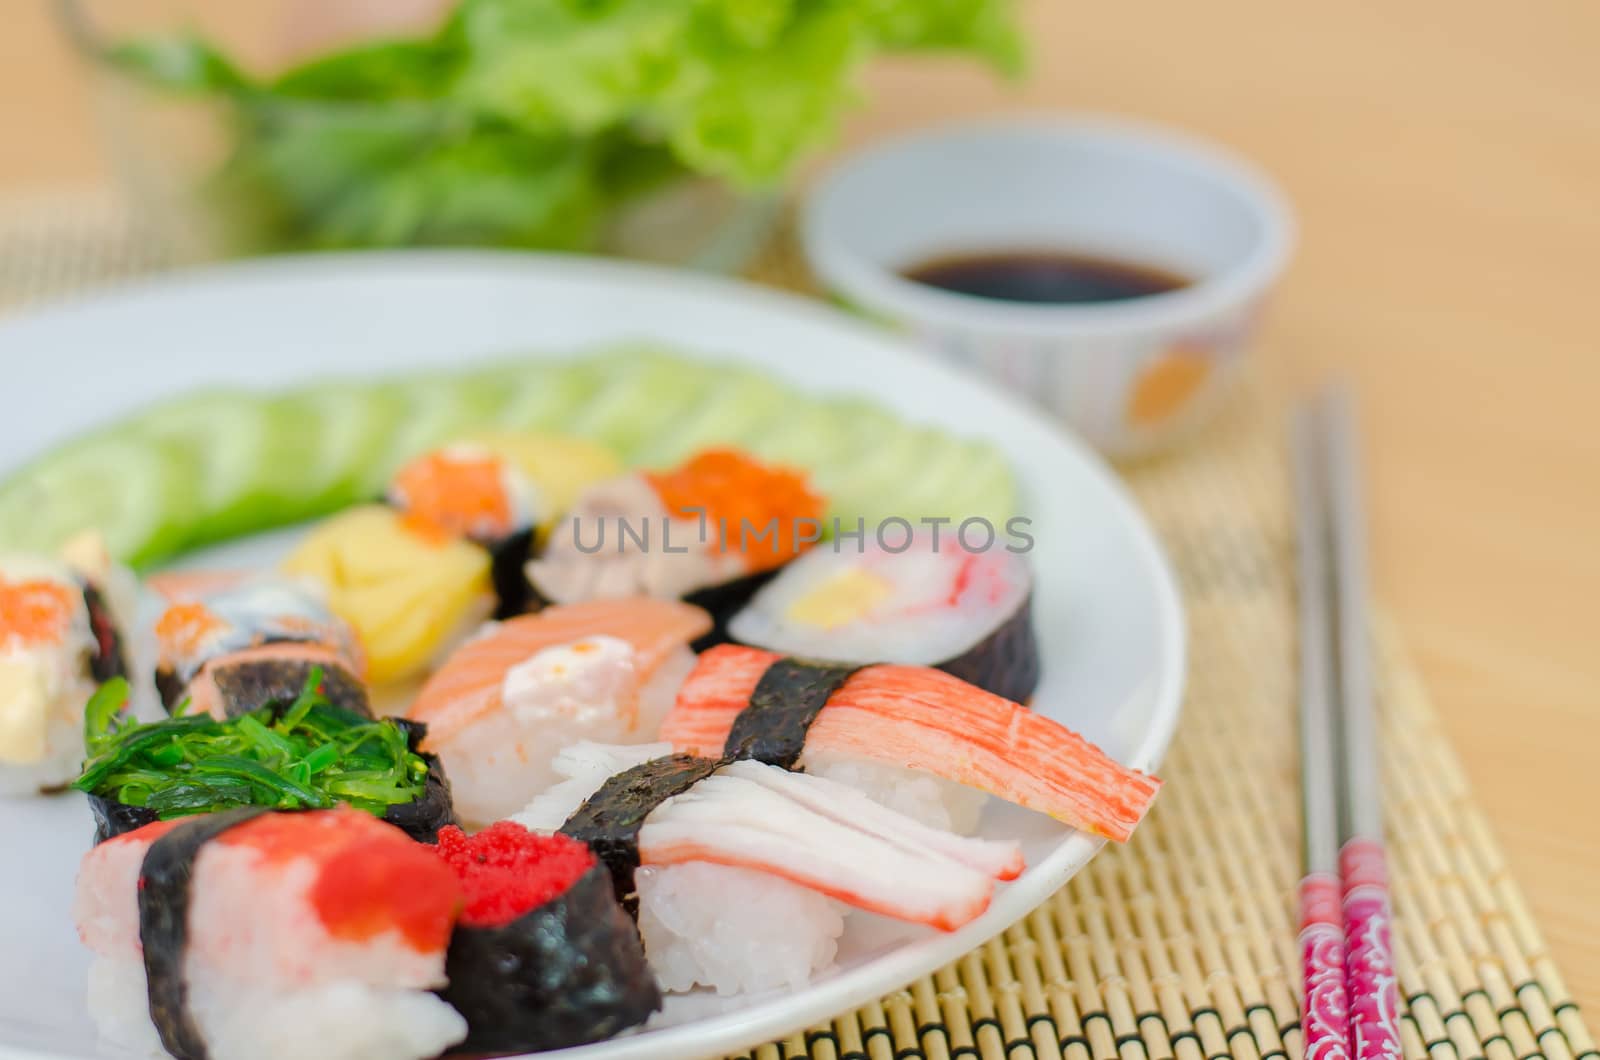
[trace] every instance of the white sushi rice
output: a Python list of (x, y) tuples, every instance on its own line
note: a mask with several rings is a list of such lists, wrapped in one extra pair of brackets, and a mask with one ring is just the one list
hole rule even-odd
[(86, 1002), (100, 1035), (105, 1041), (137, 1054), (156, 1056), (165, 1055), (165, 1050), (150, 1016), (146, 977), (142, 959), (138, 956), (97, 955), (91, 961), (87, 979)]
[[(0, 797), (20, 797), (34, 795), (67, 785), (78, 776), (84, 759), (82, 707), (94, 690), (93, 683), (78, 682), (75, 691), (65, 694), (62, 709), (53, 710), (45, 721), (44, 752), (35, 762), (0, 762)], [(64, 706), (69, 701), (76, 704), (76, 709), (69, 709)]]
[(867, 795), (880, 804), (928, 826), (962, 835), (974, 835), (988, 798), (986, 793), (925, 772), (856, 756), (810, 751), (803, 753), (799, 763), (805, 772), (844, 784)]
[(780, 988), (799, 989), (833, 963), (844, 926), (844, 907), (821, 894), (760, 871), (698, 862), (679, 865), (642, 867), (635, 877), (640, 899), (638, 925), (650, 963), (663, 990), (681, 992), (703, 985), (723, 995), (758, 992)]
[[(303, 989), (277, 989), (238, 981), (191, 959), (188, 965), (189, 1008), (214, 1060), (394, 1060), (425, 1060), (464, 1038), (467, 1030), (465, 1019), (441, 998), (423, 991), (375, 988), (355, 980), (334, 980)], [(157, 1056), (166, 1054), (150, 1016), (145, 971), (141, 958), (96, 955), (89, 969), (87, 1001), (101, 1035), (109, 1042), (136, 1053)]]
[(539, 794), (565, 778), (553, 762), (561, 752), (579, 742), (618, 745), (654, 738), (682, 683), (694, 666), (695, 656), (687, 646), (674, 651), (642, 684), (637, 682), (633, 649), (624, 641), (610, 637), (583, 638), (594, 651), (575, 652), (576, 643), (545, 649), (507, 673), (502, 690), (503, 708), (480, 719), (437, 747), (451, 782), (455, 809), (466, 822), (483, 826), (522, 809)]
[(216, 1060), (282, 1060), (286, 1058), (330, 1060), (419, 1060), (435, 1056), (466, 1036), (466, 1020), (446, 1002), (431, 993), (410, 990), (380, 989), (352, 980), (326, 982), (313, 989), (287, 991), (242, 987), (221, 977), (191, 978), (190, 1006)]

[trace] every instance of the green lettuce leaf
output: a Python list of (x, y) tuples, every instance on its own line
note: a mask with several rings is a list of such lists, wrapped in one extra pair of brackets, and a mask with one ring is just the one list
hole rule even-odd
[(589, 247), (617, 208), (673, 179), (698, 174), (748, 187), (774, 184), (803, 156), (826, 143), (858, 98), (855, 75), (876, 53), (929, 50), (971, 53), (1007, 73), (1020, 69), (1021, 49), (1010, 0), (463, 0), (432, 35), (364, 44), (315, 58), (271, 78), (251, 77), (213, 46), (191, 35), (128, 42), (107, 52), (113, 66), (168, 91), (225, 99), (233, 107), (234, 151), (208, 185), (242, 242), (281, 247), (338, 247), (481, 243), (569, 248)]

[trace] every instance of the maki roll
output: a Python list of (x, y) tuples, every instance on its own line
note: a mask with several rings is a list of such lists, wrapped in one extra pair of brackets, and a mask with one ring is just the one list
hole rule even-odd
[(947, 931), (968, 923), (988, 907), (996, 880), (1014, 879), (1024, 866), (1016, 843), (964, 838), (920, 824), (844, 785), (754, 762), (673, 754), (665, 744), (618, 747), (578, 744), (557, 755), (556, 769), (569, 778), (537, 798), (512, 820), (538, 831), (556, 831), (587, 843), (608, 869), (618, 898), (636, 914), (647, 957), (666, 990), (686, 990), (700, 984), (726, 994), (802, 985), (832, 962), (843, 921), (836, 903)]
[(662, 727), (660, 736), (680, 752), (726, 755), (811, 771), (813, 757), (861, 760), (923, 772), (982, 791), (1113, 841), (1127, 841), (1155, 798), (1161, 781), (1123, 766), (1072, 731), (1049, 718), (934, 669), (914, 666), (834, 664), (789, 657), (744, 646), (724, 645), (701, 654)]
[(661, 472), (638, 472), (595, 485), (581, 495), (565, 519), (556, 526), (542, 555), (527, 565), (528, 579), (541, 595), (555, 604), (635, 596), (679, 598), (706, 608), (720, 622), (728, 618), (773, 572), (819, 541), (826, 500), (812, 490), (802, 472), (764, 464), (734, 449), (713, 449), (699, 453), (681, 466)]
[(151, 824), (99, 845), (84, 856), (77, 879), (73, 913), (81, 940), (94, 954), (88, 981), (89, 1008), (103, 1036), (125, 1048), (148, 1054), (165, 1051), (182, 1060), (269, 1060), (283, 1056), (316, 1060), (422, 1060), (464, 1040), (468, 1022), (433, 991), (445, 987), (447, 953), (462, 894), (456, 875), (427, 848), (367, 814), (348, 809), (291, 814), (248, 808)]
[(553, 607), (493, 625), (462, 647), (425, 683), (408, 714), (428, 727), (427, 749), (441, 755), (453, 781), (457, 810), (466, 821), (488, 823), (514, 812), (556, 780), (550, 761), (561, 748), (580, 740), (623, 744), (652, 740), (681, 683), (695, 663), (689, 644), (711, 628), (710, 618), (700, 609), (675, 601), (634, 598)]
[(524, 576), (524, 566), (536, 548), (541, 528), (549, 526), (588, 484), (616, 474), (621, 466), (610, 452), (586, 441), (555, 436), (501, 434), (460, 441), (415, 457), (393, 476), (382, 504), (354, 508), (317, 527), (285, 562), (284, 570), (313, 577), (326, 587), (332, 607), (360, 632), (370, 654), (373, 681), (379, 685), (409, 679), (425, 671), (486, 618), (517, 615), (542, 605)]
[(74, 778), (81, 762), (84, 705), (100, 683), (129, 673), (124, 634), (135, 588), (130, 574), (114, 565), (98, 537), (90, 534), (70, 542), (60, 558), (0, 553), (0, 794), (28, 794), (59, 789)]
[(863, 541), (859, 548), (817, 547), (785, 568), (732, 619), (727, 629), (732, 640), (790, 655), (858, 664), (881, 662), (933, 666), (1006, 699), (1025, 703), (1037, 687), (1041, 666), (1031, 618), (1031, 573), (1023, 557), (1003, 549), (980, 551), (966, 549), (955, 535), (936, 536), (916, 535), (901, 549), (891, 552), (875, 541)]
[[(338, 706), (368, 716), (371, 712), (363, 680), (365, 661), (355, 632), (328, 608), (316, 584), (307, 580), (274, 576), (246, 577), (208, 574), (166, 578), (159, 583), (175, 596), (156, 624), (157, 657), (156, 687), (169, 713), (187, 702), (186, 713), (204, 713), (222, 720), (252, 711), (270, 702), (294, 700), (314, 669), (320, 674), (324, 692)], [(198, 592), (188, 593), (187, 586), (199, 586)]]
[(455, 872), (466, 899), (445, 959), (448, 983), (440, 995), (467, 1019), (469, 1031), (459, 1049), (470, 1052), (523, 1052), (562, 1048), (600, 1040), (645, 1021), (662, 1000), (634, 924), (618, 904), (609, 873), (585, 845), (563, 835), (537, 835), (512, 822), (500, 822), (470, 837), (453, 827), (441, 831), (436, 848), (439, 858)]
[(374, 719), (331, 702), (315, 666), (296, 695), (226, 719), (183, 713), (157, 722), (140, 723), (127, 716), (127, 683), (118, 678), (102, 687), (87, 707), (82, 731), (88, 759), (73, 787), (86, 793), (96, 821), (96, 843), (155, 822), (240, 808), (323, 809), (343, 804), (388, 821), (415, 838), (429, 840), (454, 819), (449, 787), (438, 759), (420, 750), (426, 726), (394, 718)]

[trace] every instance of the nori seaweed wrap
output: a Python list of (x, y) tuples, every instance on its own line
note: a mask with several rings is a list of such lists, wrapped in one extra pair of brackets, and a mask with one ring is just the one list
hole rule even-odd
[(633, 877), (640, 864), (638, 833), (651, 812), (668, 798), (683, 793), (727, 763), (722, 759), (675, 754), (653, 759), (609, 777), (595, 793), (563, 824), (560, 833), (585, 843), (611, 873), (617, 899), (630, 914), (636, 913), (638, 901)]
[(458, 1050), (469, 1053), (543, 1051), (598, 1041), (644, 1021), (661, 1006), (661, 995), (634, 924), (618, 903), (610, 874), (589, 849), (566, 836), (537, 835), (511, 822), (501, 822), (469, 838), (454, 828), (440, 833), (439, 855), (456, 870), (465, 891), (466, 906), (452, 936), (445, 965), (450, 983), (438, 993), (468, 1020), (469, 1032)]
[(93, 581), (85, 580), (83, 588), (83, 595), (97, 649), (90, 658), (90, 672), (96, 682), (103, 683), (117, 677), (127, 677), (129, 672), (123, 634), (103, 593)]

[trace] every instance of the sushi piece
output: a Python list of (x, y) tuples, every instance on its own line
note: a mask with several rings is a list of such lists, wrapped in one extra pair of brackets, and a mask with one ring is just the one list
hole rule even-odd
[(1040, 672), (1038, 649), (1031, 620), (1031, 573), (1024, 557), (1000, 548), (980, 551), (964, 548), (956, 534), (914, 536), (902, 550), (890, 551), (875, 541), (863, 541), (858, 548), (816, 548), (786, 567), (731, 620), (727, 630), (734, 641), (790, 655), (858, 664), (881, 662), (933, 666), (1006, 699), (1025, 703), (1036, 689)]
[(417, 839), (432, 840), (440, 828), (455, 821), (448, 782), (438, 759), (419, 749), (426, 727), (396, 718), (373, 719), (330, 702), (319, 672), (314, 666), (296, 697), (222, 720), (206, 714), (184, 714), (144, 724), (128, 716), (126, 682), (116, 678), (102, 687), (88, 705), (82, 729), (88, 760), (72, 786), (86, 793), (96, 821), (96, 843), (158, 821), (242, 808), (317, 809), (345, 804), (387, 821)]
[(704, 607), (720, 620), (729, 616), (775, 571), (820, 540), (825, 501), (798, 471), (764, 464), (732, 449), (711, 449), (698, 454), (679, 467), (662, 472), (638, 472), (599, 484), (584, 492), (566, 517), (553, 529), (545, 551), (527, 566), (528, 579), (540, 594), (554, 603), (567, 603), (642, 595), (663, 598), (681, 598)]
[(428, 727), (427, 748), (442, 757), (453, 781), (458, 812), (468, 821), (486, 823), (510, 815), (557, 779), (549, 763), (558, 750), (581, 739), (616, 744), (651, 740), (695, 659), (688, 645), (711, 628), (710, 618), (700, 609), (676, 601), (637, 598), (554, 607), (498, 623), (460, 648), (423, 686), (408, 714)]
[(1014, 879), (1024, 867), (1018, 844), (965, 838), (920, 825), (841, 784), (753, 762), (670, 754), (666, 744), (613, 747), (579, 744), (557, 756), (557, 769), (570, 778), (537, 798), (513, 820), (533, 830), (560, 832), (585, 842), (609, 869), (617, 895), (637, 916), (647, 955), (665, 987), (676, 990), (704, 984), (726, 994), (801, 985), (830, 962), (843, 924), (834, 903), (944, 930), (955, 930), (987, 909), (996, 880)]
[(73, 780), (81, 763), (84, 705), (100, 683), (129, 673), (129, 657), (124, 635), (136, 590), (130, 573), (114, 566), (98, 536), (88, 535), (70, 541), (59, 558), (0, 553), (0, 795), (21, 795), (56, 790)]
[[(365, 659), (357, 636), (326, 605), (316, 584), (307, 580), (274, 576), (232, 577), (211, 574), (179, 581), (169, 578), (157, 584), (176, 596), (156, 623), (157, 660), (156, 687), (169, 713), (188, 702), (187, 713), (205, 713), (221, 720), (247, 713), (270, 703), (294, 700), (313, 669), (320, 672), (326, 696), (348, 710), (371, 714), (364, 681)], [(192, 584), (204, 589), (193, 596), (183, 590)]]
[(646, 1020), (661, 1005), (660, 991), (647, 963), (638, 932), (617, 901), (609, 873), (585, 845), (563, 835), (537, 835), (512, 822), (500, 822), (470, 837), (453, 827), (442, 830), (435, 848), (441, 860), (454, 871), (464, 891), (465, 904), (445, 958), (448, 983), (440, 995), (467, 1019), (469, 1032), (459, 1049), (469, 1052), (523, 1052), (562, 1048), (600, 1040)]
[(845, 755), (925, 771), (1049, 815), (1069, 825), (1119, 842), (1127, 840), (1150, 806), (1161, 784), (1158, 779), (1125, 767), (1059, 723), (937, 670), (914, 666), (817, 663), (742, 646), (724, 645), (702, 654), (662, 726), (660, 737), (682, 753), (730, 755), (793, 768), (815, 753)]
[(424, 846), (366, 814), (347, 809), (292, 814), (251, 808), (151, 824), (95, 847), (82, 859), (72, 909), (81, 940), (94, 954), (89, 976), (89, 1009), (106, 1039), (146, 1055), (164, 1050), (180, 1060), (271, 1060), (280, 1056), (315, 1060), (423, 1060), (465, 1039), (468, 1022), (434, 991), (446, 986), (447, 949), (463, 893), (454, 873)]
[(620, 465), (609, 451), (585, 441), (555, 435), (481, 435), (418, 456), (393, 475), (383, 505), (357, 506), (314, 529), (284, 563), (285, 571), (314, 577), (326, 587), (332, 608), (360, 632), (370, 654), (373, 683), (384, 685), (421, 675), (487, 618), (517, 615), (541, 606), (523, 571), (542, 531), (572, 504), (582, 487), (619, 473)]

